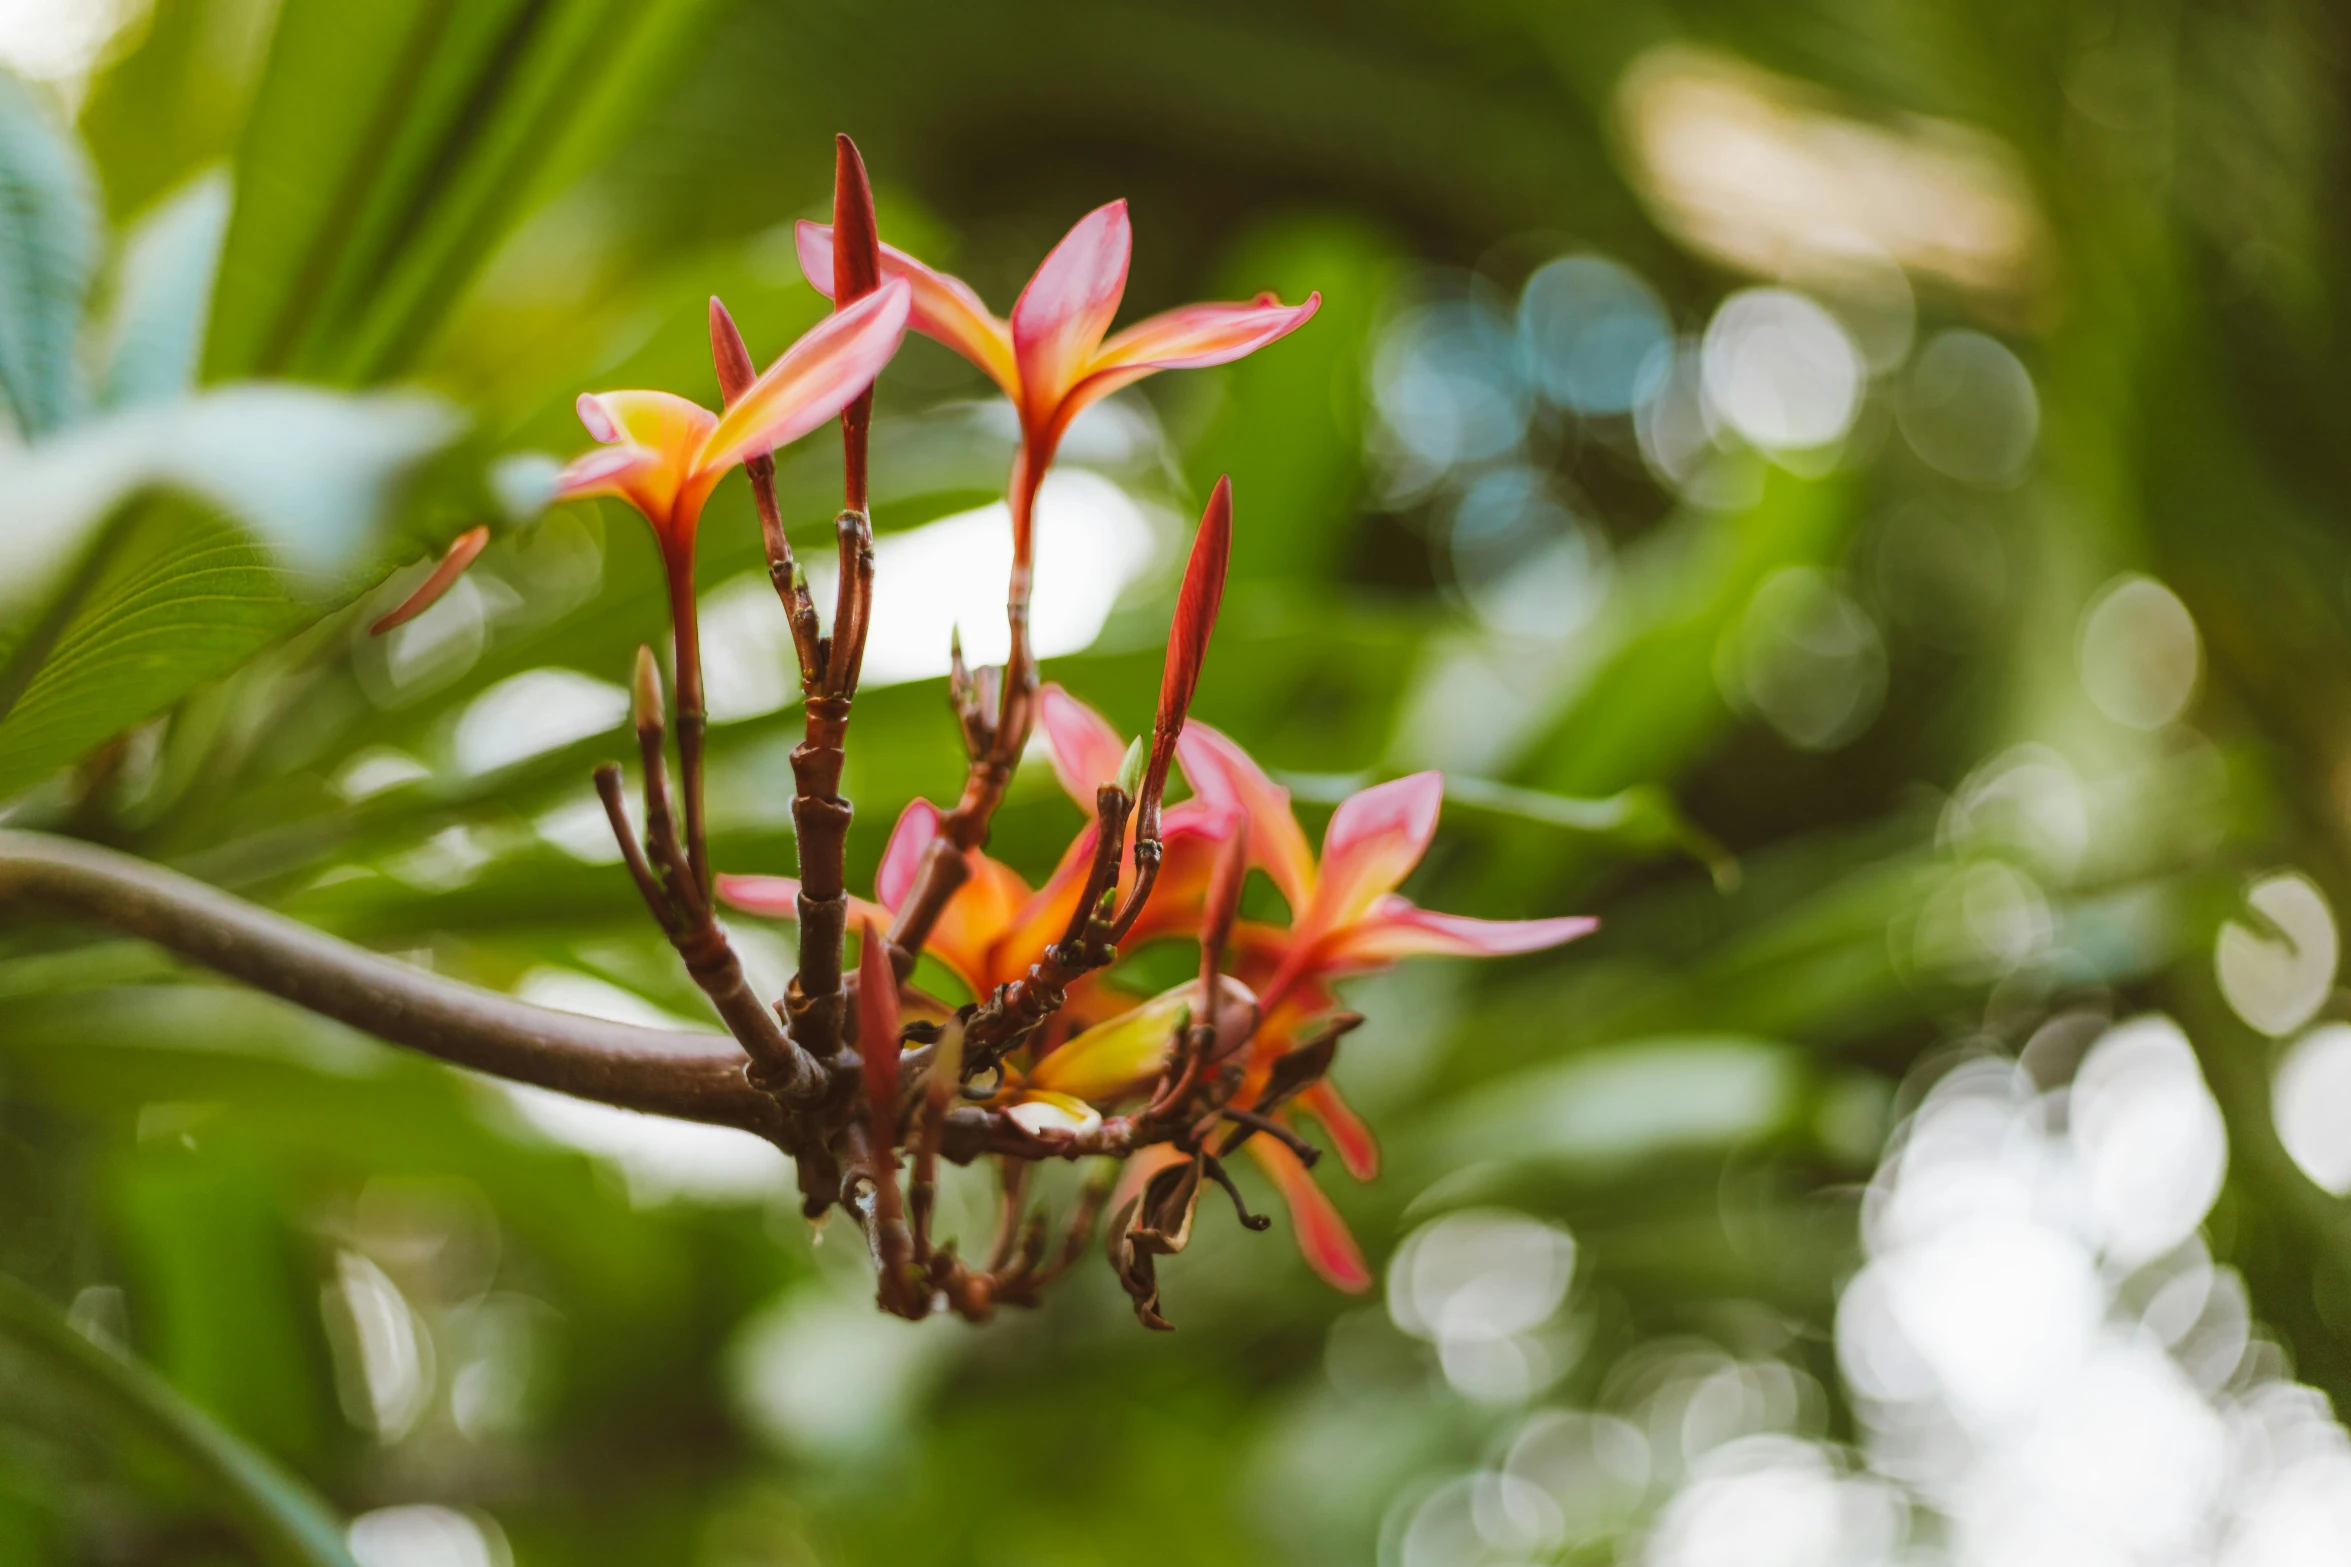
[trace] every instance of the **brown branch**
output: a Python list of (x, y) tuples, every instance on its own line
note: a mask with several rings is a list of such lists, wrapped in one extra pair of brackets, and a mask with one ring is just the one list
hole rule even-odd
[(723, 1036), (635, 1027), (545, 1009), (396, 963), (166, 868), (90, 844), (36, 833), (0, 830), (0, 901), (64, 910), (157, 944), (197, 963), (382, 1039), (473, 1070), (629, 1109), (749, 1130), (788, 1144), (788, 1122), (777, 1103), (745, 1080), (745, 1055)]
[(936, 1200), (938, 1156), (945, 1118), (951, 1102), (957, 1097), (962, 1079), (963, 1025), (950, 1020), (934, 1046), (928, 1064), (922, 1101), (917, 1113), (909, 1198), (916, 1262), (928, 1263), (932, 1255), (930, 1223)]
[[(843, 980), (846, 910), (845, 861), (854, 806), (839, 794), (846, 740), (871, 614), (874, 566), (867, 466), (872, 394), (870, 386), (843, 409), (844, 507), (835, 520), (839, 578), (832, 631), (802, 660), (805, 738), (790, 756), (795, 780), (793, 812), (800, 878), (797, 969), (784, 1000), (785, 1013), (794, 1043), (822, 1061), (843, 1052), (847, 998)], [(833, 239), (835, 312), (848, 308), (880, 286), (880, 258), (871, 191), (862, 160), (848, 136), (837, 136)]]
[[(825, 1094), (831, 1080), (823, 1064), (796, 1043), (751, 988), (715, 914), (689, 848), (680, 845), (670, 807), (663, 747), (663, 719), (659, 674), (648, 649), (640, 648), (634, 683), (633, 706), (644, 776), (647, 854), (638, 852), (625, 815), (616, 805), (617, 781), (599, 769), (598, 786), (625, 861), (658, 924), (737, 1042), (752, 1057), (751, 1078), (757, 1087), (796, 1104), (808, 1104)], [(646, 873), (659, 870), (658, 884)]]
[(1088, 875), (1060, 940), (1050, 944), (1022, 978), (1001, 988), (979, 1005), (967, 1027), (965, 1049), (966, 1070), (983, 1070), (996, 1064), (1034, 1034), (1065, 1003), (1068, 986), (1085, 974), (1107, 965), (1116, 955), (1104, 907), (1116, 890), (1131, 801), (1116, 784), (1098, 788), (1095, 852)]
[[(796, 569), (775, 493), (775, 467), (772, 453), (761, 452), (746, 457), (744, 467), (758, 514), (771, 583), (786, 614), (804, 684), (821, 668), (817, 614), (804, 577)], [(741, 333), (720, 300), (713, 296), (709, 303), (709, 324), (714, 363), (724, 406), (731, 408), (756, 380), (756, 371)]]

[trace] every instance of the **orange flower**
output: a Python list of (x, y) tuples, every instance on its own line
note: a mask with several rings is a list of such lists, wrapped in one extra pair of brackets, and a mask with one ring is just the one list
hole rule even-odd
[[(979, 998), (1023, 976), (1048, 943), (1058, 938), (1081, 890), (1091, 851), (1091, 833), (1068, 851), (1042, 890), (1032, 890), (1017, 871), (976, 849), (965, 853), (973, 873), (938, 918), (925, 947)], [(939, 836), (941, 814), (936, 806), (918, 797), (907, 806), (896, 823), (876, 873), (874, 901), (850, 897), (849, 920), (869, 920), (884, 930), (916, 887), (925, 855)], [(717, 877), (718, 894), (729, 904), (747, 913), (796, 920), (800, 882), (794, 877), (731, 873)]]

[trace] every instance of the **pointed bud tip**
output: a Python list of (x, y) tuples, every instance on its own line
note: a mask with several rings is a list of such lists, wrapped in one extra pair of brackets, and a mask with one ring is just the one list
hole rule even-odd
[(717, 295), (711, 295), (709, 303), (709, 327), (714, 366), (724, 402), (730, 405), (743, 395), (756, 380), (757, 372), (739, 328)]
[(1204, 510), (1187, 563), (1170, 632), (1156, 727), (1171, 739), (1182, 723), (1197, 685), (1205, 655), (1220, 609), (1229, 562), (1231, 522), (1231, 482), (1228, 474), (1220, 477)]
[(640, 729), (659, 728), (665, 722), (663, 689), (657, 663), (650, 646), (640, 645), (634, 665), (632, 685), (632, 710), (635, 723)]
[(1116, 779), (1117, 787), (1131, 800), (1136, 797), (1141, 786), (1148, 754), (1143, 738), (1138, 735), (1126, 748)]

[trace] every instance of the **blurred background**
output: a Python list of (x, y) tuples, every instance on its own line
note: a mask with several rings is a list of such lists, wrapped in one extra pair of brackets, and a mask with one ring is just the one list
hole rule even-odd
[[(1154, 379), (1088, 414), (1045, 493), (1036, 625), (1047, 668), (1131, 732), (1147, 721), (1182, 542), (1215, 475), (1235, 476), (1234, 580), (1195, 711), (1248, 744), (1319, 819), (1363, 781), (1441, 767), (1449, 801), (1414, 899), (1487, 918), (1597, 912), (1602, 933), (1555, 954), (1481, 966), (1429, 961), (1352, 986), (1370, 1020), (1335, 1071), (1386, 1147), (1376, 1184), (1321, 1171), (1381, 1278), (1352, 1298), (1215, 1212), (1164, 1275), (1173, 1336), (1144, 1334), (1098, 1260), (1042, 1309), (975, 1328), (880, 1317), (855, 1235), (803, 1228), (781, 1158), (760, 1142), (506, 1088), (397, 1053), (100, 932), (17, 915), (0, 932), (0, 1266), (322, 1492), (366, 1567), (1650, 1563), (1665, 1567), (2341, 1562), (2351, 1558), (2351, 1026), (2333, 905), (2351, 895), (2351, 397), (2346, 397), (2347, 18), (2319, 0), (1930, 0), (731, 4), (718, 0), (4, 0), (0, 210), (82, 210), (63, 250), (0, 249), (0, 281), (83, 312), (41, 341), (0, 333), (0, 367), (51, 347), (58, 398), (18, 404), (0, 466), (0, 526), (28, 539), (66, 451), (141, 454), (90, 523), (103, 541), (0, 640), (4, 819), (141, 852), (384, 951), (553, 1006), (639, 1021), (701, 1014), (616, 863), (586, 773), (621, 750), (627, 661), (663, 624), (649, 533), (611, 505), (506, 521), (497, 497), (579, 446), (578, 390), (655, 384), (711, 400), (703, 302), (723, 294), (763, 360), (818, 316), (788, 226), (826, 209), (832, 131), (860, 138), (889, 239), (966, 277), (1000, 310), (1069, 222), (1124, 195), (1137, 240), (1125, 319), (1194, 299), (1323, 291), (1311, 326), (1234, 368)], [(880, 595), (850, 764), (859, 887), (902, 801), (961, 778), (943, 687), (947, 623), (998, 657), (1008, 410), (960, 359), (912, 339), (882, 385), (875, 465)], [(0, 1560), (33, 1564), (247, 1561), (213, 1494), (26, 1344), (0, 1341)], [(787, 872), (794, 683), (743, 487), (727, 485), (702, 529), (720, 868)], [(366, 431), (241, 415), (190, 459), (156, 433), (249, 379), (386, 397)], [(496, 539), (456, 593), (389, 639), (364, 635), (455, 531), (490, 515)], [(1078, 818), (1035, 764), (998, 819), (995, 852), (1040, 877)], [(272, 527), (370, 531), (362, 568), (305, 572), (243, 541)], [(825, 536), (839, 459), (818, 439), (783, 463), (786, 516)], [(790, 932), (739, 920), (746, 955), (780, 991)], [(967, 1231), (989, 1212), (978, 1173), (947, 1197)], [(388, 464), (442, 450), (393, 497)]]

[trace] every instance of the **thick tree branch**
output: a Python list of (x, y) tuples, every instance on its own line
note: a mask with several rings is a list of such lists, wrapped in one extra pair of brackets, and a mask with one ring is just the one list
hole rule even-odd
[(787, 1121), (777, 1103), (745, 1080), (746, 1056), (724, 1036), (648, 1029), (552, 1011), (396, 963), (163, 867), (86, 843), (34, 833), (0, 830), (0, 901), (67, 911), (160, 945), (195, 962), (385, 1040), (467, 1068), (621, 1107), (783, 1137)]

